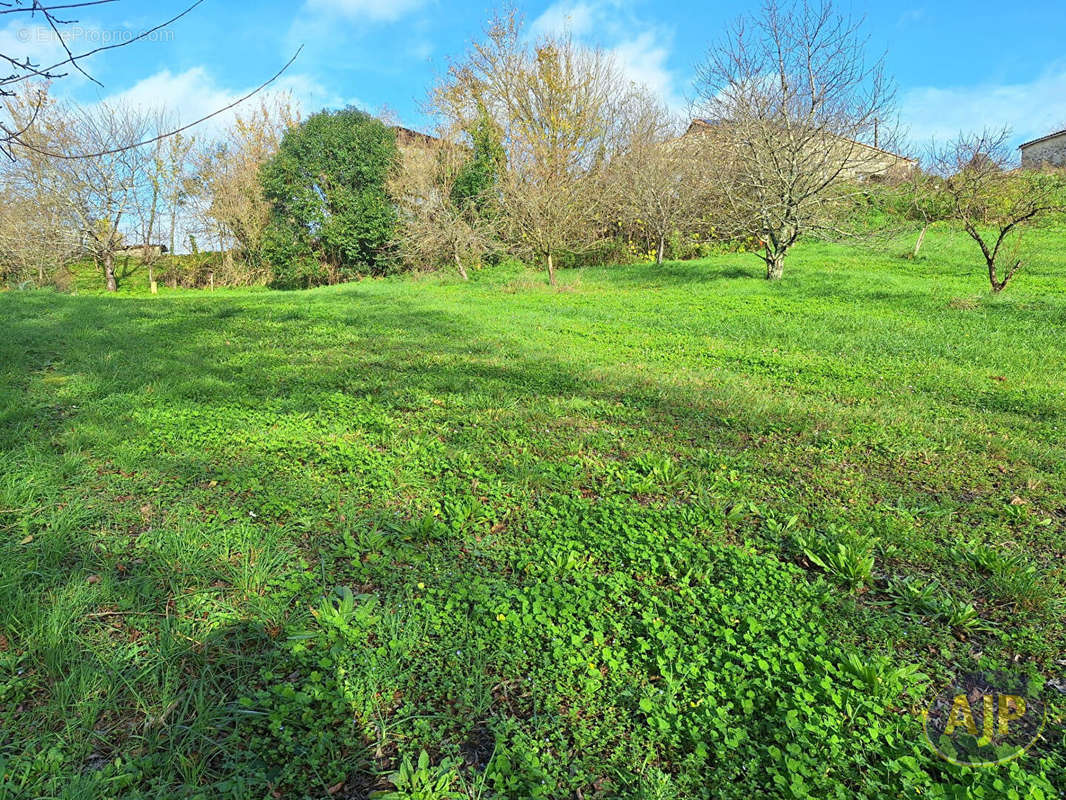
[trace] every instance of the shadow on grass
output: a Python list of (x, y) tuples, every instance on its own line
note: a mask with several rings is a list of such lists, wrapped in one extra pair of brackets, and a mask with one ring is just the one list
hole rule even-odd
[[(683, 450), (707, 455), (681, 482), (693, 482), (726, 461), (741, 463), (765, 493), (746, 497), (744, 477), (724, 477), (740, 486), (732, 500), (787, 501), (798, 466), (819, 470), (821, 434), (835, 422), (818, 419), (818, 410), (754, 398), (727, 384), (693, 386), (631, 371), (589, 371), (563, 361), (567, 354), (488, 330), (474, 316), (429, 309), (351, 288), (302, 295), (152, 300), (0, 297), (6, 332), (0, 347), (0, 441), (5, 510), (17, 511), (0, 554), (0, 629), (7, 641), (2, 679), (30, 670), (35, 680), (14, 690), (19, 702), (7, 706), (0, 757), (63, 743), (72, 766), (56, 782), (122, 755), (165, 785), (208, 786), (220, 780), (261, 786), (304, 758), (317, 792), (341, 780), (347, 797), (360, 797), (389, 766), (394, 752), (382, 746), (425, 718), (457, 746), (524, 712), (499, 690), (514, 678), (483, 653), (455, 668), (415, 660), (421, 640), (395, 637), (415, 665), (380, 691), (366, 690), (381, 712), (378, 742), (352, 724), (352, 703), (341, 684), (321, 687), (333, 719), (274, 690), (289, 684), (297, 694), (312, 670), (293, 660), (286, 637), (308, 622), (307, 604), (339, 584), (379, 596), (392, 622), (411, 606), (417, 571), (430, 565), (458, 585), (510, 577), (515, 566), (477, 553), (482, 542), (456, 521), (467, 511), (443, 508), (454, 497), (490, 508), (488, 521), (519, 542), (538, 533), (523, 528), (522, 515), (538, 512), (539, 490), (512, 478), (513, 458), (528, 455), (529, 485), (542, 481), (559, 496), (597, 498), (598, 484), (582, 484), (585, 463), (607, 463), (621, 470), (635, 453), (659, 459), (658, 480), (671, 481), (667, 461)], [(709, 279), (760, 278), (758, 266), (676, 264), (660, 267), (664, 281), (678, 285)], [(612, 286), (648, 285), (643, 267), (603, 271)], [(448, 517), (450, 528), (431, 536), (407, 527), (438, 512)], [(389, 718), (406, 693), (422, 714)], [(315, 736), (331, 726), (341, 730), (316, 752)], [(339, 775), (311, 775), (311, 765), (338, 764)], [(908, 487), (909, 473), (888, 476), (889, 488)], [(777, 441), (800, 456), (770, 458)], [(655, 486), (635, 503), (654, 506)], [(366, 650), (393, 646), (384, 634)], [(834, 488), (815, 486), (837, 507)], [(255, 741), (275, 743), (267, 753)]]
[(764, 277), (764, 269), (755, 256), (736, 254), (710, 260), (682, 261), (667, 261), (662, 264), (646, 263), (622, 265), (594, 270), (608, 285), (624, 288), (652, 289), (659, 287), (683, 286), (697, 283), (704, 284), (710, 281), (734, 281)]
[[(549, 465), (576, 434), (554, 418), (562, 407), (589, 408), (596, 423), (624, 428), (667, 424), (678, 438), (698, 440), (719, 429), (719, 444), (741, 449), (746, 435), (738, 418), (724, 423), (694, 398), (653, 382), (616, 382), (575, 371), (552, 354), (484, 335), (470, 319), (349, 292), (245, 298), (223, 305), (203, 297), (168, 302), (46, 296), (6, 305), (0, 381), (3, 503), (21, 532), (0, 547), (0, 628), (6, 644), (0, 679), (15, 682), (5, 709), (0, 757), (15, 758), (61, 746), (68, 769), (35, 780), (92, 785), (117, 757), (138, 767), (141, 785), (268, 785), (302, 759), (323, 791), (339, 778), (353, 799), (377, 784), (395, 752), (365, 739), (338, 687), (337, 717), (328, 720), (275, 694), (257, 695), (280, 681), (299, 691), (308, 674), (295, 668), (285, 638), (293, 625), (306, 624), (306, 602), (352, 577), (335, 548), (342, 532), (355, 538), (355, 554), (393, 546), (375, 544), (376, 519), (406, 519), (457, 494), (471, 496), (470, 478), (515, 445)], [(419, 666), (406, 688), (458, 745), (486, 737), (486, 725), (514, 714), (497, 687), (514, 678), (487, 663), (432, 678), (431, 666)], [(397, 544), (399, 565), (423, 556), (470, 583), (483, 578), (481, 567), (464, 556), (464, 531), (425, 542), (428, 555)], [(443, 476), (405, 465), (401, 454), (411, 441), (446, 447)], [(410, 582), (372, 587), (390, 610), (403, 607)], [(465, 418), (502, 414), (498, 429), (486, 430)], [(625, 445), (606, 436), (597, 443), (623, 457)], [(323, 764), (340, 764), (343, 776), (312, 774)], [(333, 729), (320, 753), (313, 742), (321, 728)], [(352, 454), (346, 441), (370, 443)], [(259, 749), (267, 740), (282, 749), (270, 753)]]

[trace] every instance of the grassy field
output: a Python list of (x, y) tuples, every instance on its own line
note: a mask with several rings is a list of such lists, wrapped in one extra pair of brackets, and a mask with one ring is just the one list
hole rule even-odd
[[(469, 285), (443, 278), (378, 280), (304, 293), (175, 292), (127, 298), (10, 291), (0, 302), (0, 798), (362, 798), (376, 790), (412, 798), (1051, 797), (1066, 789), (1063, 722), (1066, 562), (1066, 233), (1042, 231), (1040, 254), (1002, 297), (990, 298), (974, 252), (958, 235), (936, 233), (918, 261), (815, 243), (798, 250), (779, 285), (765, 282), (754, 256), (564, 272), (557, 292), (539, 274), (504, 268), (482, 272)], [(954, 674), (978, 668), (1028, 673), (1050, 710), (1043, 740), (1023, 759), (987, 770), (951, 766), (925, 743), (918, 711)]]

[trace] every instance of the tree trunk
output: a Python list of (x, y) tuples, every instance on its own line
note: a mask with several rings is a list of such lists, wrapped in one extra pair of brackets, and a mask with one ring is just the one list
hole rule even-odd
[(657, 264), (661, 265), (664, 261), (665, 237), (661, 235), (659, 238), (659, 243), (657, 253)]
[(154, 228), (157, 221), (160, 189), (157, 181), (153, 181), (153, 190), (150, 205), (147, 228), (144, 232), (144, 238), (143, 243), (144, 249), (142, 255), (146, 261), (149, 257), (149, 249), (154, 232)]
[(784, 265), (784, 253), (778, 252), (771, 253), (767, 252), (765, 259), (766, 263), (766, 280), (778, 280), (783, 277)]
[(176, 203), (172, 203), (170, 213), (169, 236), (169, 252), (172, 256), (175, 252), (176, 246)]
[(553, 257), (552, 253), (549, 251), (547, 254), (547, 265), (550, 285), (553, 287), (557, 286)]
[(462, 263), (457, 246), (454, 251), (454, 259), (459, 273), (464, 281), (468, 279), (468, 274)]
[(986, 259), (987, 262), (988, 274), (992, 293), (997, 294), (1004, 288), (1006, 281), (1000, 282), (998, 279), (996, 267), (994, 261), (990, 259)]
[(929, 225), (925, 225), (922, 229), (915, 245), (913, 253), (913, 257), (916, 258), (917, 257), (922, 246), (928, 230)]
[(104, 269), (106, 281), (106, 287), (108, 292), (117, 292), (117, 281), (114, 266), (114, 258), (113, 253), (109, 251), (104, 255)]
[(996, 265), (994, 259), (986, 257), (988, 272), (992, 294), (999, 294), (1005, 287), (1010, 278), (1010, 274), (1001, 281), (998, 277)]

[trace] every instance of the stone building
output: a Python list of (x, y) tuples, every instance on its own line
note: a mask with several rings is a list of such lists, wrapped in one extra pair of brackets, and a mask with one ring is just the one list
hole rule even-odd
[(1042, 166), (1066, 167), (1066, 129), (1020, 145), (1021, 155), (1021, 163), (1023, 168), (1038, 168)]
[(398, 151), (402, 163), (407, 163), (413, 160), (422, 160), (433, 156), (440, 141), (437, 137), (415, 130), (401, 126), (395, 125), (390, 127), (395, 132)]
[(166, 245), (160, 244), (138, 244), (124, 246), (117, 248), (115, 252), (144, 260), (152, 258), (156, 258), (168, 253), (169, 249)]
[(396, 134), (398, 148), (417, 147), (429, 147), (433, 145), (438, 141), (437, 137), (415, 130), (401, 126), (395, 125), (391, 128)]
[[(903, 176), (918, 168), (918, 161), (883, 149), (878, 147), (826, 133), (820, 146), (827, 150), (840, 149), (840, 160), (844, 162), (843, 175), (848, 178), (861, 181), (886, 179), (890, 177)], [(702, 119), (694, 119), (685, 136), (713, 136), (723, 123)]]

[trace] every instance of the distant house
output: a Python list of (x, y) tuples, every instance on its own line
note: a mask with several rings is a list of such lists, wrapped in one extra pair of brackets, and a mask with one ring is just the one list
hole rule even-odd
[[(826, 142), (826, 147), (831, 149), (833, 141), (848, 145), (848, 161), (854, 165), (846, 171), (849, 177), (860, 180), (880, 179), (893, 174), (906, 174), (918, 167), (918, 161), (888, 151), (876, 146), (828, 135), (831, 140)], [(712, 135), (719, 124), (711, 120), (694, 119), (685, 136), (702, 135)]]
[(430, 146), (438, 141), (437, 137), (418, 131), (401, 126), (391, 126), (397, 137), (397, 143), (400, 148), (419, 146), (423, 147)]
[(1020, 146), (1021, 154), (1021, 163), (1023, 168), (1037, 168), (1043, 166), (1066, 167), (1066, 130), (1062, 130), (1025, 143)]
[(398, 152), (402, 163), (407, 164), (411, 163), (418, 164), (428, 157), (431, 157), (440, 141), (437, 137), (422, 132), (397, 125), (390, 128), (395, 132)]
[(119, 247), (116, 252), (129, 256), (143, 259), (156, 258), (164, 254), (168, 253), (169, 248), (165, 245), (161, 244), (138, 244)]

